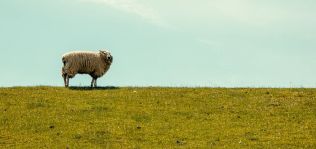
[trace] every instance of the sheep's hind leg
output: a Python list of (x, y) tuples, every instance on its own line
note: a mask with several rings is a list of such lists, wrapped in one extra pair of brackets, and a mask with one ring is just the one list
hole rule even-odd
[(69, 85), (69, 77), (70, 76), (66, 75), (65, 83), (65, 87), (68, 87)]
[(63, 75), (64, 82), (64, 86), (67, 87), (66, 84), (66, 77), (67, 76)]
[(94, 86), (96, 89), (97, 85), (97, 78), (95, 78)]
[(93, 77), (91, 83), (91, 89), (93, 87), (95, 79)]
[(62, 76), (64, 80), (64, 86), (67, 87), (68, 87), (69, 78), (67, 74), (65, 73), (63, 73)]
[(62, 75), (64, 82), (64, 86), (67, 87), (66, 84), (67, 84), (66, 79), (67, 73), (65, 71), (64, 66), (62, 69)]

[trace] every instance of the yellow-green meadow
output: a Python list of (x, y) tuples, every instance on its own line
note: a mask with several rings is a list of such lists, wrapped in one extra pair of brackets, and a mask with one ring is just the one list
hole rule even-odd
[(316, 148), (316, 89), (304, 89), (234, 88), (171, 88), (149, 87), (107, 87), (94, 89), (77, 87), (73, 88), (53, 87), (14, 87), (10, 88), (0, 88), (0, 148)]

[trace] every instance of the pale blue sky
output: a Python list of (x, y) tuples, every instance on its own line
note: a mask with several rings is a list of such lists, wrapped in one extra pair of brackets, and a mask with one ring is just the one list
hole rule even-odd
[[(0, 0), (0, 7), (0, 80), (0, 86), (22, 86), (45, 85), (62, 86), (63, 82), (60, 72), (62, 66), (61, 55), (66, 52), (73, 50), (96, 50), (104, 48), (109, 49), (114, 57), (114, 62), (108, 73), (97, 82), (102, 86), (182, 86), (239, 87), (316, 87), (316, 1), (312, 0), (207, 0), (186, 1), (180, 0), (41, 0)], [(70, 85), (83, 86), (90, 84), (90, 75), (79, 75), (70, 81)]]

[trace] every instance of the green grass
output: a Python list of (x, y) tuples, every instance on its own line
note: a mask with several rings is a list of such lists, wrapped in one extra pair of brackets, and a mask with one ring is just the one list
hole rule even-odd
[(126, 87), (118, 88), (100, 88), (96, 89), (80, 88), (44, 87), (16, 87), (12, 88), (0, 88), (0, 148), (316, 148), (316, 89), (254, 89), (250, 88), (242, 89), (208, 88), (133, 88)]

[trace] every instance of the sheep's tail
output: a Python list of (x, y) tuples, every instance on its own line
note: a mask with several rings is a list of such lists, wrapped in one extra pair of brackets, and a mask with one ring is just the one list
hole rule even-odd
[(64, 78), (68, 75), (67, 74), (65, 70), (66, 62), (66, 58), (64, 57), (62, 57), (62, 61), (63, 65), (61, 73), (64, 79), (66, 79)]

